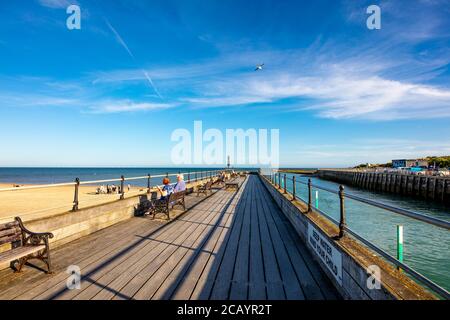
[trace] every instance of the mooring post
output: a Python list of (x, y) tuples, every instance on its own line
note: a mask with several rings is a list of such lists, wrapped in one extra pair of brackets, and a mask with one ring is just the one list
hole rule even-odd
[(295, 200), (296, 196), (296, 176), (294, 175), (292, 179), (292, 200)]
[[(403, 262), (403, 226), (401, 225), (397, 225), (397, 259), (399, 262)], [(396, 268), (400, 271), (402, 269), (399, 267)]]
[(123, 200), (124, 198), (125, 191), (124, 188), (124, 183), (125, 179), (123, 175), (121, 177), (121, 188), (120, 192), (121, 190), (120, 200)]
[(284, 188), (284, 192), (286, 195), (287, 191), (287, 187), (286, 183), (287, 185), (286, 174), (284, 174), (284, 179), (283, 177), (284, 181), (284, 184), (283, 182)]
[(151, 192), (151, 176), (152, 175), (148, 174), (147, 189), (147, 193), (150, 194)]
[(311, 212), (312, 210), (312, 183), (310, 177), (308, 180), (308, 211), (306, 212)]
[(72, 211), (77, 211), (79, 207), (79, 190), (80, 182), (79, 178), (76, 178), (75, 181), (75, 189), (74, 196), (73, 207)]
[(340, 214), (339, 233), (339, 238), (341, 238), (345, 235), (346, 223), (345, 210), (344, 191), (344, 186), (342, 185), (341, 184), (339, 188), (340, 208)]

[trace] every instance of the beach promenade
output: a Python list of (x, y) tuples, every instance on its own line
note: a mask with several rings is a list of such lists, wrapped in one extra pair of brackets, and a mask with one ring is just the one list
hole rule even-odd
[[(313, 258), (291, 225), (278, 208), (257, 176), (249, 175), (237, 192), (219, 190), (207, 198), (190, 195), (186, 198), (188, 211), (170, 222), (142, 217), (133, 218), (57, 248), (52, 253), (55, 274), (50, 275), (30, 266), (25, 267), (23, 273), (15, 274), (9, 269), (0, 272), (0, 299), (338, 299), (339, 295)], [(81, 272), (80, 289), (69, 290), (66, 283), (69, 275), (65, 272), (69, 266), (78, 266)]]

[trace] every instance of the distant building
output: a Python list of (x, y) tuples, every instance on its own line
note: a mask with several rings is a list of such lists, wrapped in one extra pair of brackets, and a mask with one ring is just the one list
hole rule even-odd
[(420, 159), (400, 159), (398, 160), (392, 160), (392, 167), (395, 168), (402, 168), (421, 167), (428, 167), (428, 161)]

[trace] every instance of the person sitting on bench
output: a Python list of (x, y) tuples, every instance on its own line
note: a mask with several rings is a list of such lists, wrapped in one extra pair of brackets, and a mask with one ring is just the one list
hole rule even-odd
[(184, 191), (186, 190), (186, 185), (184, 180), (184, 176), (182, 174), (178, 174), (180, 175), (177, 175), (177, 182), (174, 188), (174, 193)]
[(157, 188), (161, 194), (160, 200), (164, 200), (170, 196), (170, 194), (174, 192), (174, 189), (172, 185), (170, 185), (170, 181), (167, 177), (163, 179), (163, 185), (164, 185), (161, 189), (158, 185)]

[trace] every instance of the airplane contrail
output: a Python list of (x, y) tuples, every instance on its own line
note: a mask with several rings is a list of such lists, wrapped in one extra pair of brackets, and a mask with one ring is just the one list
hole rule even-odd
[[(117, 31), (110, 23), (107, 18), (104, 17), (105, 22), (109, 28), (114, 34), (115, 35), (117, 40), (121, 46), (125, 49), (133, 60), (136, 61), (134, 54), (131, 51), (126, 43)], [(151, 78), (145, 70), (141, 69), (141, 70), (149, 83), (151, 87), (158, 96), (159, 98), (163, 100), (163, 98), (154, 84)]]

